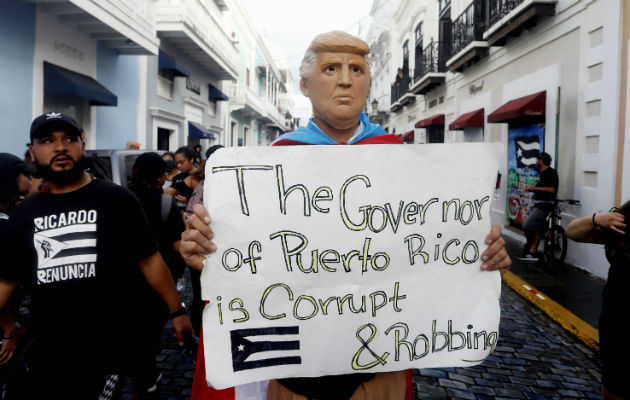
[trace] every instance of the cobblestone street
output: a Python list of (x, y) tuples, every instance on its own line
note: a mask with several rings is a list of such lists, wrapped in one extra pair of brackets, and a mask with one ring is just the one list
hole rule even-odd
[(535, 307), (527, 302), (503, 283), (502, 287), (500, 337), (496, 350), (483, 364), (468, 368), (453, 368), (417, 370), (414, 374), (414, 381), (417, 390), (416, 399), (532, 399), (601, 398), (598, 355)]
[[(601, 398), (598, 355), (535, 307), (527, 302), (503, 283), (501, 301), (501, 316), (500, 337), (496, 350), (482, 365), (466, 368), (423, 369), (414, 371), (415, 397), (419, 399), (534, 399)], [(167, 324), (162, 336), (162, 351), (158, 358), (158, 366), (162, 371), (163, 377), (158, 386), (158, 391), (150, 398), (174, 400), (188, 399), (194, 371), (194, 365), (189, 354), (177, 345), (171, 333), (171, 328)], [(190, 304), (190, 287), (187, 283), (183, 298)], [(131, 387), (127, 385), (122, 399), (131, 399)]]

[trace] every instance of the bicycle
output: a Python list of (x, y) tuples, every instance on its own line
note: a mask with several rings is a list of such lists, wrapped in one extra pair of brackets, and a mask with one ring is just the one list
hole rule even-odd
[(544, 243), (543, 258), (546, 264), (552, 266), (563, 266), (567, 250), (567, 238), (564, 229), (561, 225), (561, 215), (563, 210), (569, 205), (580, 205), (580, 201), (572, 199), (558, 199), (554, 201), (554, 206), (551, 213), (547, 216), (546, 220), (548, 224), (548, 227), (544, 235)]

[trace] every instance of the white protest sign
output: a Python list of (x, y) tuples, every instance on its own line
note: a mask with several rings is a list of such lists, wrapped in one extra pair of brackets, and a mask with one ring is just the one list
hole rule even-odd
[(480, 271), (481, 254), (487, 247), (484, 241), (490, 230), (490, 211), (501, 152), (500, 144), (469, 144), (415, 145), (315, 146), (248, 148), (228, 148), (217, 151), (207, 163), (204, 200), (211, 216), (217, 251), (207, 259), (202, 276), (203, 299), (210, 301), (202, 316), (207, 380), (212, 387), (221, 388), (273, 378), (390, 371), (425, 367), (470, 366), (482, 362), (496, 345), (498, 338), (500, 282), (499, 272)]

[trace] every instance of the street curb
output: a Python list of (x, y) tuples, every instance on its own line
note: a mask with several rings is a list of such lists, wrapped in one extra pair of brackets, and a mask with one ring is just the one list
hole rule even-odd
[(502, 277), (503, 281), (520, 295), (524, 298), (538, 307), (542, 311), (568, 331), (585, 343), (590, 348), (599, 353), (599, 331), (554, 301), (544, 294), (536, 290), (533, 286), (522, 280), (512, 273), (508, 271)]

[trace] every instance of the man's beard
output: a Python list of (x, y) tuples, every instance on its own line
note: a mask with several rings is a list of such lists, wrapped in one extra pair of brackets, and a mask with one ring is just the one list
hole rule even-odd
[[(52, 170), (51, 166), (55, 157), (53, 157), (48, 165), (40, 164), (36, 159), (36, 168), (37, 172), (43, 179), (45, 181), (60, 185), (64, 185), (72, 183), (79, 179), (87, 167), (87, 161), (83, 155), (77, 160), (73, 160), (73, 164), (72, 168), (68, 170), (56, 171)], [(63, 154), (64, 156), (72, 159), (69, 155)]]

